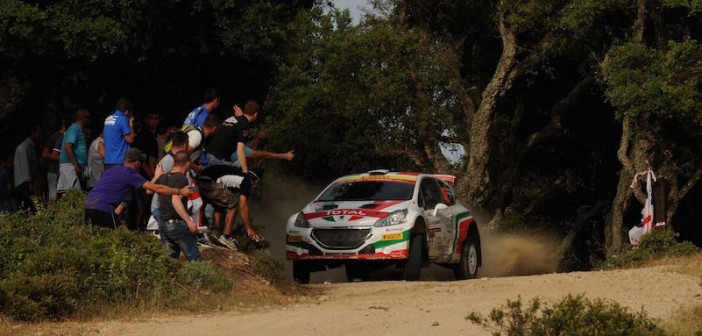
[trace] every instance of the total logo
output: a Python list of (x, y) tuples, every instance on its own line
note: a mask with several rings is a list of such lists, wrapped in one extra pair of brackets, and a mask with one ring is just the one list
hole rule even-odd
[(329, 210), (331, 211), (326, 211), (326, 215), (329, 216), (349, 215), (364, 216), (369, 216), (362, 210)]

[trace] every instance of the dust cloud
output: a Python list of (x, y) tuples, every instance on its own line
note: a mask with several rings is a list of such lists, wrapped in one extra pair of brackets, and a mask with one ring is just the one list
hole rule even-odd
[(510, 276), (543, 274), (556, 272), (560, 258), (556, 254), (556, 241), (547, 234), (497, 234), (485, 230), (481, 235), (481, 245), (483, 260), (482, 266), (479, 270), (479, 277), (497, 277)]
[[(510, 234), (492, 233), (487, 226), (490, 217), (476, 212), (475, 216), (480, 228), (483, 263), (478, 272), (478, 277), (497, 277), (540, 274), (556, 272), (560, 257), (555, 254), (556, 240), (547, 234)], [(311, 185), (290, 177), (270, 172), (264, 179), (264, 184), (256, 191), (257, 197), (252, 197), (251, 212), (252, 222), (255, 226), (263, 227), (263, 235), (270, 243), (270, 251), (274, 259), (282, 261), (284, 268), (282, 272), (286, 278), (292, 279), (292, 263), (285, 259), (285, 228), (288, 218), (299, 211), (323, 190), (327, 184)], [(422, 280), (443, 281), (453, 280), (453, 270), (444, 267), (433, 265), (422, 270)], [(319, 283), (329, 280), (333, 282), (346, 282), (346, 277), (342, 267), (331, 270), (311, 273), (311, 283)], [(399, 280), (402, 276), (402, 270), (390, 266), (388, 269), (378, 270), (371, 275), (372, 280)]]

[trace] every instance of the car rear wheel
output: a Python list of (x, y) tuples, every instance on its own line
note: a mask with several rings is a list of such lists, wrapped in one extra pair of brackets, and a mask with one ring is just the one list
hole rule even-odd
[(299, 261), (293, 261), (293, 275), (294, 281), (300, 284), (308, 284), (310, 281), (310, 271), (309, 267), (305, 262)]
[(404, 271), (404, 279), (410, 281), (414, 281), (419, 280), (421, 270), (422, 262), (422, 250), (424, 245), (425, 237), (420, 234), (415, 234), (410, 238), (409, 258), (405, 266)]
[(470, 235), (463, 243), (461, 250), (460, 262), (454, 267), (454, 273), (457, 280), (473, 279), (477, 277), (478, 261), (478, 243), (476, 238)]

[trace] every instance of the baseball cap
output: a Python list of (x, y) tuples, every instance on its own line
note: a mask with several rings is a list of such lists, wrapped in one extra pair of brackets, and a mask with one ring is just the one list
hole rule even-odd
[(126, 152), (125, 157), (125, 162), (127, 162), (146, 161), (146, 155), (140, 150), (136, 148), (131, 148)]

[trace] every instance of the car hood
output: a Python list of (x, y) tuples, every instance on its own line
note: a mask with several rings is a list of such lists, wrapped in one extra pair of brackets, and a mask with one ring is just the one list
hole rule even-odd
[(305, 217), (309, 222), (312, 227), (320, 228), (337, 227), (356, 227), (371, 226), (378, 220), (385, 217), (390, 213), (394, 211), (407, 208), (411, 201), (400, 201), (394, 200), (392, 201), (367, 201), (313, 202), (307, 205), (303, 210)]

